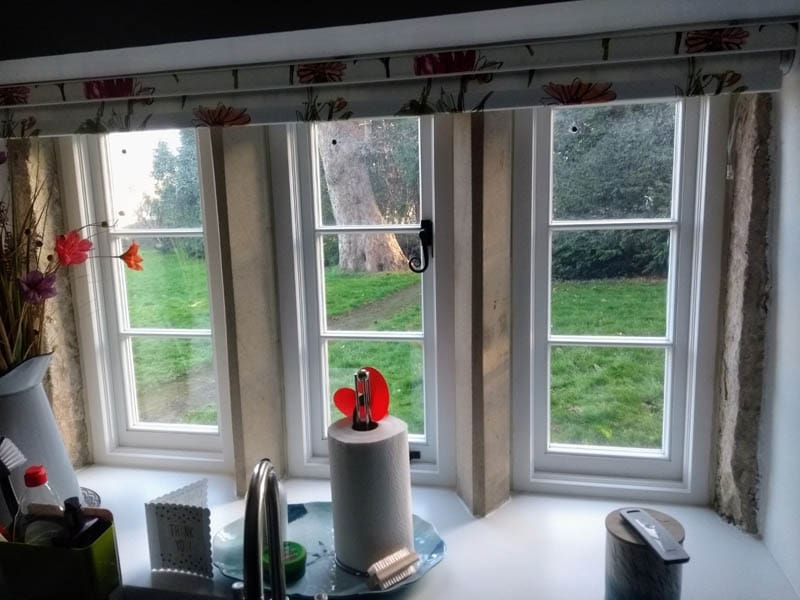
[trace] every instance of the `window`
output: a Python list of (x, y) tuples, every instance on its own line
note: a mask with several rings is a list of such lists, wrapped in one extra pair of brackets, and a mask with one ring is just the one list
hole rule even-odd
[(527, 334), (515, 337), (515, 486), (524, 489), (544, 490), (572, 485), (666, 490), (691, 494), (691, 480), (700, 481), (704, 456), (698, 455), (693, 430), (710, 431), (710, 422), (698, 417), (708, 412), (705, 396), (698, 396), (698, 378), (713, 379), (706, 359), (713, 349), (713, 317), (707, 323), (699, 319), (700, 297), (715, 297), (719, 266), (704, 280), (699, 277), (708, 260), (703, 251), (713, 211), (704, 198), (710, 111), (708, 102), (695, 99), (635, 104), (548, 108), (517, 113), (515, 236), (515, 318)]
[[(448, 452), (441, 436), (448, 426), (439, 424), (439, 407), (447, 406), (451, 383), (439, 374), (448, 361), (448, 315), (439, 309), (452, 292), (446, 284), (449, 264), (447, 209), (448, 191), (435, 181), (433, 120), (397, 118), (379, 120), (332, 122), (272, 129), (271, 142), (276, 198), (285, 197), (291, 188), (292, 203), (276, 203), (279, 247), (294, 248), (294, 255), (279, 252), (281, 299), (287, 389), (298, 393), (287, 401), (289, 431), (303, 431), (303, 436), (289, 436), (290, 471), (294, 475), (318, 474), (327, 457), (327, 426), (342, 417), (331, 401), (338, 387), (353, 387), (353, 374), (362, 366), (374, 366), (386, 377), (391, 397), (390, 412), (408, 423), (411, 446), (421, 454), (414, 468), (420, 478), (444, 481)], [(428, 269), (419, 274), (409, 270), (409, 259), (420, 256), (419, 228), (423, 219), (435, 220), (434, 254)]]
[(226, 371), (223, 332), (219, 284), (218, 245), (206, 243), (215, 233), (212, 187), (204, 181), (198, 163), (198, 153), (208, 147), (199, 143), (194, 129), (111, 134), (85, 137), (73, 146), (81, 168), (82, 223), (109, 223), (93, 240), (100, 255), (118, 256), (135, 240), (144, 259), (142, 272), (127, 270), (121, 261), (98, 261), (89, 265), (87, 279), (77, 282), (87, 298), (78, 302), (82, 325), (84, 344), (92, 344), (100, 359), (95, 366), (96, 387), (89, 380), (93, 424), (99, 424), (102, 442), (100, 453), (104, 458), (125, 457), (142, 450), (151, 457), (156, 450), (164, 455), (208, 462), (206, 468), (225, 468), (223, 432), (227, 419)]

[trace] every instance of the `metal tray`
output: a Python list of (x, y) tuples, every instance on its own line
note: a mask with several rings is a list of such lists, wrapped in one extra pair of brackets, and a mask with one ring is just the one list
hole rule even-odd
[[(324, 591), (330, 598), (349, 598), (393, 592), (416, 581), (442, 560), (445, 552), (445, 544), (432, 525), (417, 515), (413, 515), (415, 550), (420, 556), (417, 566), (417, 574), (384, 591), (368, 589), (366, 578), (351, 574), (337, 566), (334, 553), (331, 502), (314, 502), (303, 504), (292, 504), (288, 506), (289, 523), (287, 536), (289, 540), (300, 543), (306, 548), (308, 555), (305, 576), (288, 586), (287, 594), (292, 598), (303, 599), (313, 599), (314, 595)], [(243, 518), (227, 525), (215, 534), (212, 542), (213, 562), (225, 576), (238, 580), (242, 579)]]

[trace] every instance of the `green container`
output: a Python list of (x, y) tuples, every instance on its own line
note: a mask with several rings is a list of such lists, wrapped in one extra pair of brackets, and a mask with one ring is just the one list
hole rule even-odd
[(120, 580), (114, 528), (112, 524), (89, 545), (82, 548), (60, 548), (11, 543), (0, 543), (0, 596), (5, 600), (50, 600), (57, 599), (106, 600), (111, 592), (120, 585)]

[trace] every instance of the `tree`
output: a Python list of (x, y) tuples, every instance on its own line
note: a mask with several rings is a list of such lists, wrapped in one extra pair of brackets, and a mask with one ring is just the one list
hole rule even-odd
[[(159, 142), (153, 154), (152, 176), (155, 181), (155, 195), (146, 197), (139, 212), (140, 221), (148, 227), (180, 228), (202, 226), (201, 204), (195, 133), (192, 129), (180, 130), (180, 144), (174, 154), (165, 142)], [(202, 239), (182, 238), (160, 238), (158, 247), (163, 251), (180, 250), (195, 258), (201, 258), (205, 255)]]
[[(384, 223), (384, 215), (378, 205), (368, 165), (370, 151), (374, 150), (365, 124), (353, 121), (339, 121), (318, 125), (318, 145), (329, 206), (336, 224), (349, 225), (374, 225)], [(340, 234), (338, 238), (338, 265), (344, 271), (375, 272), (398, 270), (405, 266), (407, 259), (394, 234)]]
[[(605, 219), (669, 217), (672, 194), (673, 149), (675, 109), (673, 104), (649, 104), (570, 108), (557, 111), (554, 116), (553, 169), (554, 218), (559, 219)], [(553, 244), (553, 276), (557, 279), (581, 279), (628, 276), (662, 276), (666, 274), (668, 259), (668, 237), (662, 231), (587, 231), (558, 235)]]
[(372, 185), (380, 212), (389, 223), (415, 223), (419, 221), (419, 200), (420, 192), (419, 169), (419, 124), (417, 119), (395, 119), (377, 120), (370, 123), (369, 132), (369, 143), (365, 145), (365, 157)]

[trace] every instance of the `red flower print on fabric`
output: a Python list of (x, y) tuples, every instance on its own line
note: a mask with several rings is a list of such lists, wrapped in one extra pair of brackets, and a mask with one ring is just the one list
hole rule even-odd
[(698, 53), (740, 50), (745, 44), (749, 37), (749, 32), (743, 28), (737, 27), (689, 31), (686, 35), (685, 45), (688, 53)]
[(582, 82), (580, 78), (576, 78), (569, 84), (560, 84), (551, 82), (547, 85), (543, 86), (543, 89), (549, 98), (543, 98), (544, 104), (565, 104), (563, 105), (598, 103), (611, 101), (617, 98), (617, 94), (612, 88), (612, 83), (602, 82)]
[[(109, 79), (92, 80), (83, 82), (84, 93), (85, 99), (101, 99), (130, 98), (138, 96), (151, 96), (156, 89), (152, 87), (144, 87), (140, 82), (133, 78), (113, 78)], [(152, 98), (148, 98), (142, 101), (146, 103), (152, 103)]]
[(86, 81), (83, 83), (84, 89), (84, 95), (86, 99), (124, 98), (129, 97), (134, 95), (134, 82), (133, 78), (122, 78), (118, 79), (110, 79)]
[(0, 106), (8, 106), (26, 104), (29, 102), (30, 88), (26, 86), (9, 86), (5, 87), (0, 87)]
[(300, 83), (305, 84), (336, 82), (342, 82), (346, 68), (346, 64), (341, 62), (320, 62), (318, 63), (311, 63), (298, 65), (297, 70), (298, 79)]
[(193, 110), (195, 125), (216, 126), (221, 126), (225, 127), (250, 124), (251, 120), (246, 108), (241, 108), (229, 107), (221, 103), (214, 108), (199, 106)]
[(467, 51), (444, 52), (419, 55), (414, 57), (414, 73), (419, 76), (466, 72), (478, 70), (478, 54), (476, 50), (465, 50)]

